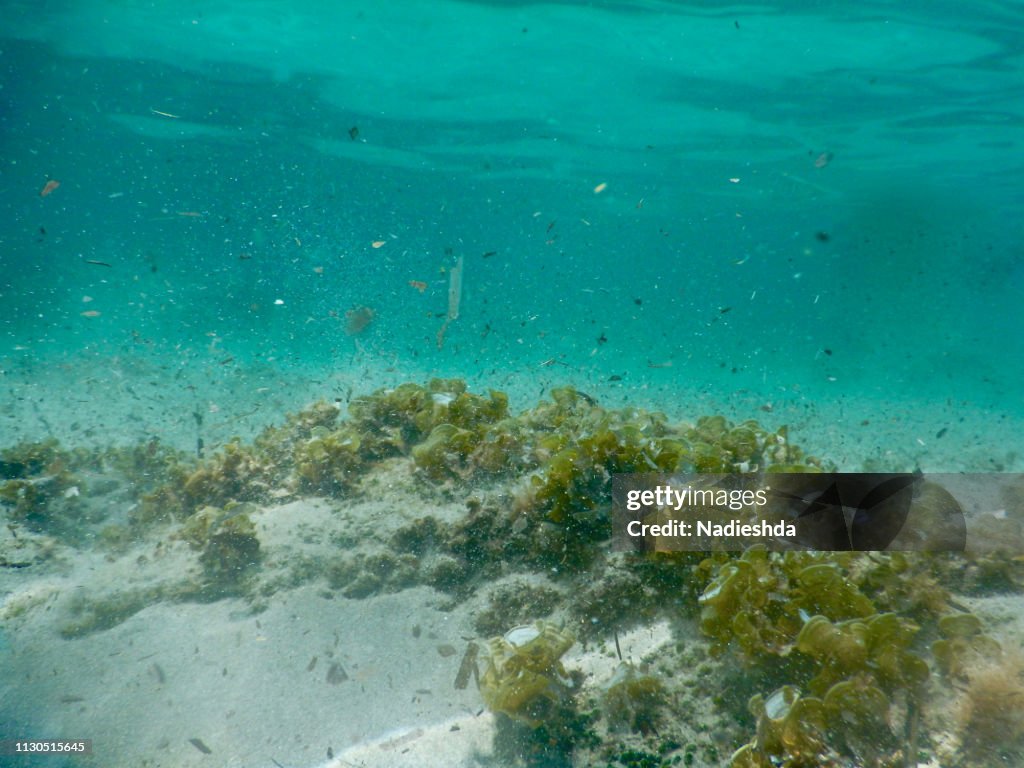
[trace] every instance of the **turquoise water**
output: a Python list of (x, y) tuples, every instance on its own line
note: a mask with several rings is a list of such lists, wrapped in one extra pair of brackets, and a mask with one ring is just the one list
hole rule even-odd
[[(8, 0), (0, 10), (0, 616), (0, 737), (93, 738), (97, 754), (67, 761), (78, 766), (556, 766), (628, 766), (628, 747), (719, 767), (758, 730), (746, 700), (792, 681), (777, 669), (758, 676), (735, 655), (714, 659), (697, 598), (722, 563), (670, 571), (612, 555), (599, 535), (575, 564), (551, 557), (550, 514), (537, 499), (539, 480), (575, 465), (567, 457), (595, 422), (630, 431), (635, 414), (578, 416), (635, 403), (690, 421), (709, 413), (762, 421), (757, 450), (797, 444), (846, 470), (1004, 471), (1024, 469), (1024, 185), (1024, 5), (1017, 2), (546, 2)], [(890, 692), (888, 754), (939, 766), (1010, 765), (1024, 754), (1024, 715), (1012, 715), (998, 756), (971, 742), (972, 715), (950, 713), (969, 686), (940, 675), (931, 646), (943, 611), (974, 610), (1006, 649), (1021, 645), (1021, 561), (1003, 553), (979, 567), (919, 559), (858, 583), (883, 610), (904, 613), (923, 627), (912, 648), (932, 669), (927, 693)], [(665, 741), (644, 722), (625, 736), (599, 721), (605, 751), (582, 738), (550, 753), (486, 711), (476, 685), (453, 685), (464, 649), (534, 621), (563, 646), (580, 713), (623, 676), (617, 662), (648, 660), (665, 681)], [(510, 392), (513, 416), (569, 383), (567, 428), (548, 404), (510, 428), (499, 396), (475, 406), (513, 459), (481, 481), (471, 456), (415, 459), (430, 430), (345, 432), (344, 409), (355, 394), (438, 376)], [(981, 559), (1003, 538), (1020, 551), (1024, 491), (1011, 480), (966, 512), (997, 519)], [(237, 433), (244, 440), (318, 398), (338, 403), (339, 422), (313, 411), (258, 448), (234, 478), (223, 446)], [(861, 710), (830, 765), (867, 765), (875, 722)], [(1020, 662), (990, 654), (989, 681), (1021, 678)], [(442, 381), (423, 396), (445, 414), (460, 385)], [(62, 445), (14, 449), (22, 440), (51, 437)], [(609, 480), (595, 459), (593, 488)], [(906, 573), (919, 580), (885, 594)]]
[[(469, 375), (548, 360), (721, 392), (779, 382), (822, 392), (915, 399), (948, 396), (1000, 404), (1012, 398), (1024, 364), (1024, 263), (1021, 246), (1022, 11), (1014, 3), (924, 4), (503, 3), (105, 3), (9, 3), (3, 17), (3, 121), (2, 340), (7, 361), (155, 349), (218, 349), (238, 360), (330, 365), (353, 350), (342, 319), (352, 306), (371, 306), (376, 318), (357, 340), (410, 373), (444, 367)], [(447, 268), (465, 258), (462, 311), (439, 350), (435, 338), (447, 306)], [(44, 198), (38, 193), (50, 178), (61, 186)]]

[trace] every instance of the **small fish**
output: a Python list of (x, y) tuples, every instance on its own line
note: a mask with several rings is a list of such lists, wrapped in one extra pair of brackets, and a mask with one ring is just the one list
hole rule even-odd
[(428, 286), (429, 285), (425, 282), (417, 280), (409, 280), (408, 285), (422, 293), (425, 291)]
[(212, 750), (199, 738), (188, 738), (189, 743), (193, 745), (197, 750), (204, 754), (212, 754)]
[(61, 182), (56, 180), (50, 179), (46, 183), (39, 193), (40, 197), (46, 197), (56, 190), (60, 186)]

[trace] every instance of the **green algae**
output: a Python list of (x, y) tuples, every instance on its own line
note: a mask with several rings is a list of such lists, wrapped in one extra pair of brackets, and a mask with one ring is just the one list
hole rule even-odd
[(1003, 656), (1003, 649), (996, 640), (984, 632), (982, 622), (973, 613), (950, 614), (939, 620), (937, 627), (940, 637), (933, 642), (931, 647), (938, 669), (946, 678), (961, 683), (969, 681), (969, 670), (980, 667)]
[(81, 457), (62, 449), (54, 438), (43, 441), (22, 443), (0, 452), (0, 506), (5, 508), (8, 519), (15, 524), (24, 524), (34, 530), (55, 533), (76, 528), (76, 518), (81, 511), (80, 495), (85, 488), (85, 481), (79, 473)]
[(906, 690), (914, 692), (927, 681), (930, 673), (927, 665), (921, 657), (911, 650), (911, 644), (920, 627), (890, 612), (862, 619), (834, 622), (822, 616), (812, 617), (803, 627), (796, 641), (796, 649), (816, 662), (815, 674), (807, 686), (813, 693), (823, 693), (841, 681), (858, 676), (871, 678), (886, 691)]
[[(881, 609), (891, 601), (875, 600), (864, 591), (884, 598), (877, 584), (899, 573), (915, 572), (905, 553), (772, 553), (755, 546), (738, 558), (709, 560), (710, 579), (701, 600), (701, 630), (711, 639), (713, 652), (737, 654), (752, 672), (760, 670), (765, 679), (788, 678), (788, 683), (766, 697), (754, 696), (749, 709), (757, 720), (756, 738), (734, 753), (731, 768), (810, 767), (854, 758), (869, 764), (897, 759), (906, 745), (890, 724), (914, 720), (931, 675), (919, 637), (920, 626), (906, 616)], [(917, 600), (904, 593), (896, 600), (917, 608), (920, 615), (946, 636), (933, 645), (933, 655), (952, 669), (961, 669), (979, 623), (963, 615), (938, 617), (949, 595), (931, 580), (916, 585), (930, 594)]]
[(875, 612), (872, 603), (841, 573), (840, 564), (849, 557), (801, 552), (770, 553), (762, 545), (750, 548), (739, 557), (722, 563), (699, 600), (701, 630), (714, 641), (713, 649), (720, 653), (734, 645), (748, 661), (762, 662), (768, 658), (789, 655), (808, 616), (819, 614), (834, 620), (866, 616)]
[(62, 450), (57, 440), (53, 438), (41, 441), (28, 441), (0, 451), (0, 480), (25, 479), (58, 471), (67, 462), (68, 454)]
[(568, 675), (561, 663), (561, 657), (575, 644), (575, 636), (549, 622), (538, 621), (531, 625), (518, 627), (487, 642), (484, 671), (480, 677), (480, 692), (489, 711), (502, 714), (537, 728), (543, 721), (549, 707), (561, 703), (570, 692)]
[(294, 453), (294, 476), (299, 492), (329, 496), (341, 496), (354, 487), (363, 471), (365, 462), (360, 453), (361, 440), (358, 434), (350, 428), (344, 428), (329, 432), (322, 426), (320, 432), (314, 431), (309, 439), (296, 446)]
[(897, 741), (888, 721), (891, 700), (869, 677), (858, 677), (834, 685), (822, 697), (806, 696), (795, 686), (783, 686), (767, 696), (757, 695), (750, 700), (749, 709), (757, 721), (755, 738), (734, 753), (729, 764), (731, 768), (803, 768), (846, 763), (845, 755), (854, 755), (860, 764), (890, 764), (881, 759), (894, 751)]
[(245, 580), (258, 567), (261, 556), (261, 547), (254, 523), (246, 513), (238, 511), (218, 521), (206, 536), (199, 559), (206, 584), (211, 591), (233, 592), (242, 586)]

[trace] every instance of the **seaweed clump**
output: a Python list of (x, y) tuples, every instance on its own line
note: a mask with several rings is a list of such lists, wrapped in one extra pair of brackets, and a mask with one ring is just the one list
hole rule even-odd
[(1021, 763), (1024, 758), (1024, 659), (1019, 655), (1000, 652), (970, 669), (966, 676), (968, 681), (958, 713), (958, 717), (966, 765), (979, 766), (983, 765), (1002, 766)]
[(199, 558), (207, 582), (213, 591), (230, 591), (239, 587), (245, 579), (259, 563), (261, 552), (255, 526), (246, 514), (236, 514), (221, 521), (208, 537)]
[(6, 508), (8, 518), (15, 523), (22, 523), (33, 529), (52, 533), (74, 526), (76, 515), (80, 509), (80, 487), (84, 488), (83, 480), (74, 472), (74, 456), (61, 449), (57, 440), (49, 439), (44, 441), (23, 443), (0, 452), (0, 505)]
[(773, 657), (788, 657), (794, 648), (799, 634), (808, 618), (817, 614), (835, 620), (866, 617), (876, 612), (873, 604), (841, 572), (839, 565), (845, 557), (840, 555), (828, 556), (804, 552), (769, 553), (762, 545), (749, 548), (741, 557), (720, 564), (715, 575), (699, 599), (701, 630), (714, 641), (712, 651), (718, 654), (733, 646), (748, 662), (761, 663)]
[(757, 719), (757, 731), (754, 740), (733, 753), (729, 768), (814, 768), (818, 766), (846, 764), (842, 755), (853, 753), (864, 764), (877, 765), (879, 760), (893, 745), (893, 739), (887, 723), (888, 701), (883, 693), (868, 680), (856, 679), (834, 689), (823, 699), (804, 695), (794, 686), (783, 686), (768, 696), (755, 695), (750, 702), (749, 709)]
[(234, 593), (242, 587), (261, 559), (261, 546), (250, 514), (257, 510), (250, 504), (232, 504), (223, 510), (210, 506), (205, 507), (190, 517), (182, 527), (180, 535), (194, 549), (200, 551), (199, 560), (203, 570), (204, 589), (211, 594)]
[(552, 390), (552, 403), (543, 403), (520, 418), (532, 430), (527, 452), (537, 464), (517, 502), (541, 529), (540, 545), (560, 564), (582, 565), (588, 562), (587, 547), (608, 537), (611, 500), (611, 479), (614, 474), (691, 472), (750, 473), (770, 471), (820, 471), (822, 463), (789, 442), (785, 427), (774, 433), (749, 420), (735, 426), (722, 416), (702, 417), (694, 425), (670, 424), (664, 414), (631, 408), (607, 410), (583, 393), (569, 387)]
[[(140, 510), (134, 518), (137, 523), (171, 520), (185, 520), (206, 506), (221, 507), (240, 502), (268, 503), (291, 495), (297, 485), (304, 490), (319, 490), (329, 482), (323, 478), (333, 475), (328, 461), (316, 466), (321, 454), (314, 449), (305, 449), (309, 443), (331, 434), (340, 414), (338, 406), (324, 402), (318, 402), (303, 410), (287, 416), (284, 425), (265, 428), (250, 445), (235, 438), (210, 457), (197, 463), (179, 457), (164, 460), (160, 472), (163, 482), (141, 496)], [(315, 466), (297, 474), (296, 465), (304, 461)]]
[(573, 635), (549, 622), (538, 621), (533, 624), (514, 628), (501, 637), (492, 638), (486, 645), (485, 668), (479, 680), (481, 694), (487, 707), (498, 719), (495, 741), (496, 752), (502, 755), (525, 756), (528, 765), (566, 765), (568, 757), (578, 745), (595, 741), (590, 727), (591, 717), (578, 712), (573, 698), (578, 682), (562, 667), (561, 658), (575, 643)]
[(357, 431), (346, 426), (332, 432), (324, 427), (314, 428), (309, 439), (296, 446), (294, 457), (296, 483), (299, 491), (339, 497), (353, 488), (366, 463), (360, 453), (361, 441)]
[(487, 644), (486, 667), (480, 678), (480, 691), (488, 709), (535, 727), (540, 724), (547, 707), (561, 702), (570, 691), (568, 676), (560, 660), (576, 641), (573, 635), (548, 622), (539, 621), (534, 624), (517, 627), (501, 637), (492, 638)]
[(891, 612), (881, 612), (845, 572), (855, 572), (853, 553), (816, 554), (804, 552), (771, 553), (755, 546), (736, 559), (717, 564), (717, 572), (701, 598), (701, 629), (714, 641), (713, 651), (735, 650), (748, 664), (760, 667), (769, 676), (786, 676), (792, 684), (782, 686), (767, 697), (755, 696), (748, 707), (757, 720), (757, 736), (733, 755), (731, 768), (808, 767), (851, 756), (868, 764), (895, 758), (901, 748), (890, 725), (901, 711), (908, 727), (916, 718), (930, 670), (913, 646), (919, 627), (907, 618)]
[[(367, 444), (368, 457), (383, 457), (410, 453), (418, 446), (420, 455), (412, 454), (417, 466), (433, 479), (442, 480), (457, 474), (490, 426), (508, 418), (508, 399), (504, 393), (494, 390), (486, 397), (468, 392), (466, 384), (462, 379), (432, 379), (426, 387), (408, 382), (393, 389), (384, 389), (354, 400), (349, 408), (353, 423)], [(434, 430), (442, 427), (441, 431), (434, 435)]]

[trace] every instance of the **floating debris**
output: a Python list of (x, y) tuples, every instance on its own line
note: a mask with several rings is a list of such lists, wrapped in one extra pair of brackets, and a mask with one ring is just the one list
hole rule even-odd
[(346, 326), (346, 333), (349, 335), (356, 335), (364, 331), (375, 318), (375, 312), (372, 308), (360, 305), (348, 310), (345, 314)]
[(326, 676), (326, 681), (328, 684), (335, 685), (339, 684), (349, 679), (349, 677), (344, 669), (339, 663), (336, 662), (331, 664)]
[(476, 663), (479, 647), (477, 643), (473, 642), (469, 642), (461, 663), (453, 685), (456, 690), (462, 690), (466, 689), (471, 675), (476, 677), (478, 673)]
[(449, 271), (448, 311), (445, 320), (437, 334), (437, 343), (438, 349), (442, 349), (444, 344), (444, 338), (448, 325), (459, 317), (462, 291), (462, 274), (464, 259), (461, 255), (456, 264)]
[(423, 728), (417, 728), (409, 732), (379, 744), (380, 749), (385, 750), (394, 749), (407, 744), (423, 736), (425, 732)]

